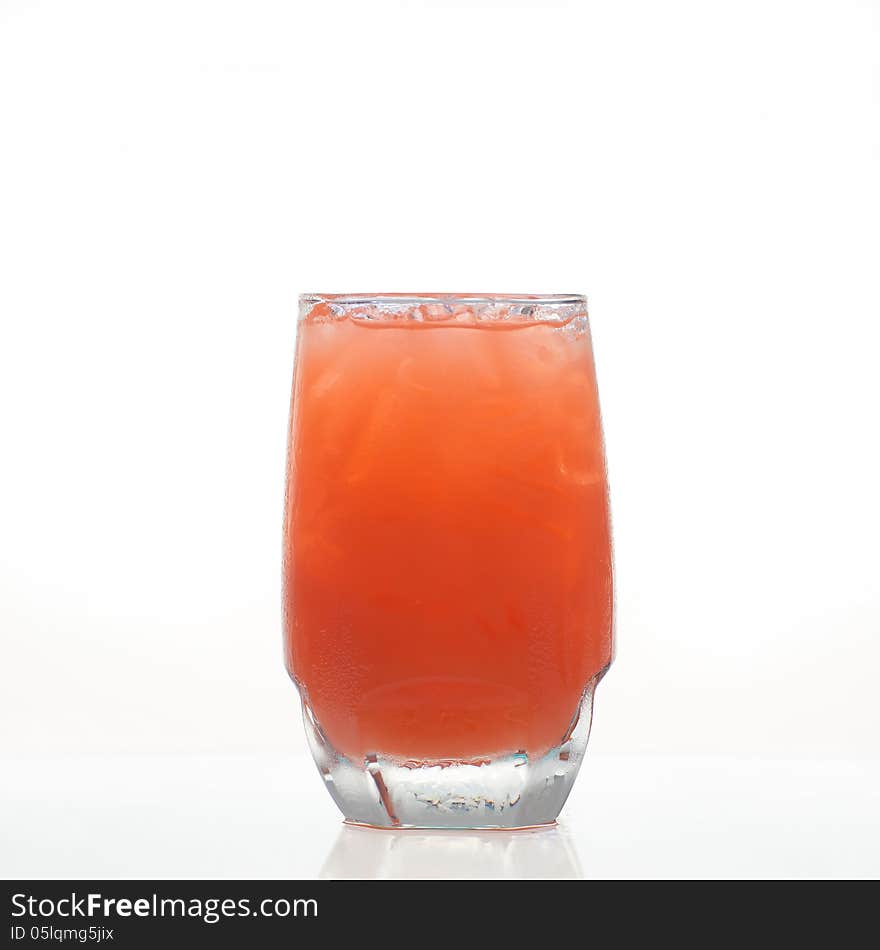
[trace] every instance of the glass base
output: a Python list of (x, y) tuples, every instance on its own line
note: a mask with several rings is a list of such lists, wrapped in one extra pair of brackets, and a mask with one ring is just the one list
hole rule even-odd
[(525, 752), (477, 758), (470, 762), (447, 760), (427, 761), (415, 764), (376, 753), (358, 763), (339, 754), (328, 741), (303, 695), (303, 713), (310, 749), (330, 794), (348, 822), (377, 828), (412, 829), (521, 829), (554, 823), (568, 796), (582, 762), (590, 732), (596, 678), (588, 684), (569, 731), (560, 744), (539, 758), (531, 759)]

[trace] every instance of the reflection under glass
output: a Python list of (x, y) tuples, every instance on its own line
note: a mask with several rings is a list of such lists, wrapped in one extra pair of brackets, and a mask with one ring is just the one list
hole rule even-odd
[(574, 842), (563, 826), (517, 831), (458, 832), (437, 830), (423, 831), (388, 831), (344, 825), (326, 859), (320, 875), (322, 879), (338, 880), (351, 879), (381, 880), (394, 879), (473, 880), (582, 879), (583, 875)]

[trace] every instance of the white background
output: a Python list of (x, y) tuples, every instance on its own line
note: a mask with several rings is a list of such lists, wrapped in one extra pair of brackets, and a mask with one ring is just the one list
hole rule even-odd
[[(11, 769), (5, 783), (3, 874), (325, 874), (338, 816), (307, 761), (294, 689), (281, 668), (280, 535), (287, 415), (298, 292), (401, 290), (587, 292), (590, 302), (611, 475), (618, 581), (618, 660), (599, 690), (589, 762), (565, 814), (584, 875), (879, 875), (880, 666), (880, 373), (878, 4), (863, 0), (695, 2), (376, 2), (0, 0), (0, 759)], [(265, 843), (247, 821), (265, 815)], [(225, 835), (224, 864), (211, 856)], [(532, 873), (555, 873), (535, 858)]]

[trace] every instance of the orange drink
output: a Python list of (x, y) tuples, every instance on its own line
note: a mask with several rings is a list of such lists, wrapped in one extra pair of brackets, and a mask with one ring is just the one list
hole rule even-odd
[[(612, 658), (612, 562), (606, 472), (594, 366), (584, 300), (576, 297), (326, 296), (304, 297), (298, 338), (292, 410), (284, 545), (286, 665), (300, 690), (313, 743), (328, 761), (325, 777), (339, 787), (339, 762), (362, 771), (380, 816), (345, 814), (375, 824), (399, 824), (389, 774), (413, 785), (415, 771), (486, 777), (504, 761), (517, 770), (571, 744), (585, 701)], [(482, 815), (495, 800), (477, 794), (471, 804)]]

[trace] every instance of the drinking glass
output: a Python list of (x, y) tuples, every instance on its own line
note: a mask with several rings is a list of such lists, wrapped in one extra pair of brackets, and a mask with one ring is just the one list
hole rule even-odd
[(554, 823), (574, 782), (586, 748), (596, 685), (608, 668), (613, 654), (612, 555), (604, 446), (585, 297), (574, 295), (316, 294), (301, 296), (291, 411), (284, 534), (284, 625), (287, 668), (299, 691), (310, 748), (328, 790), (349, 822), (388, 828), (514, 828)]

